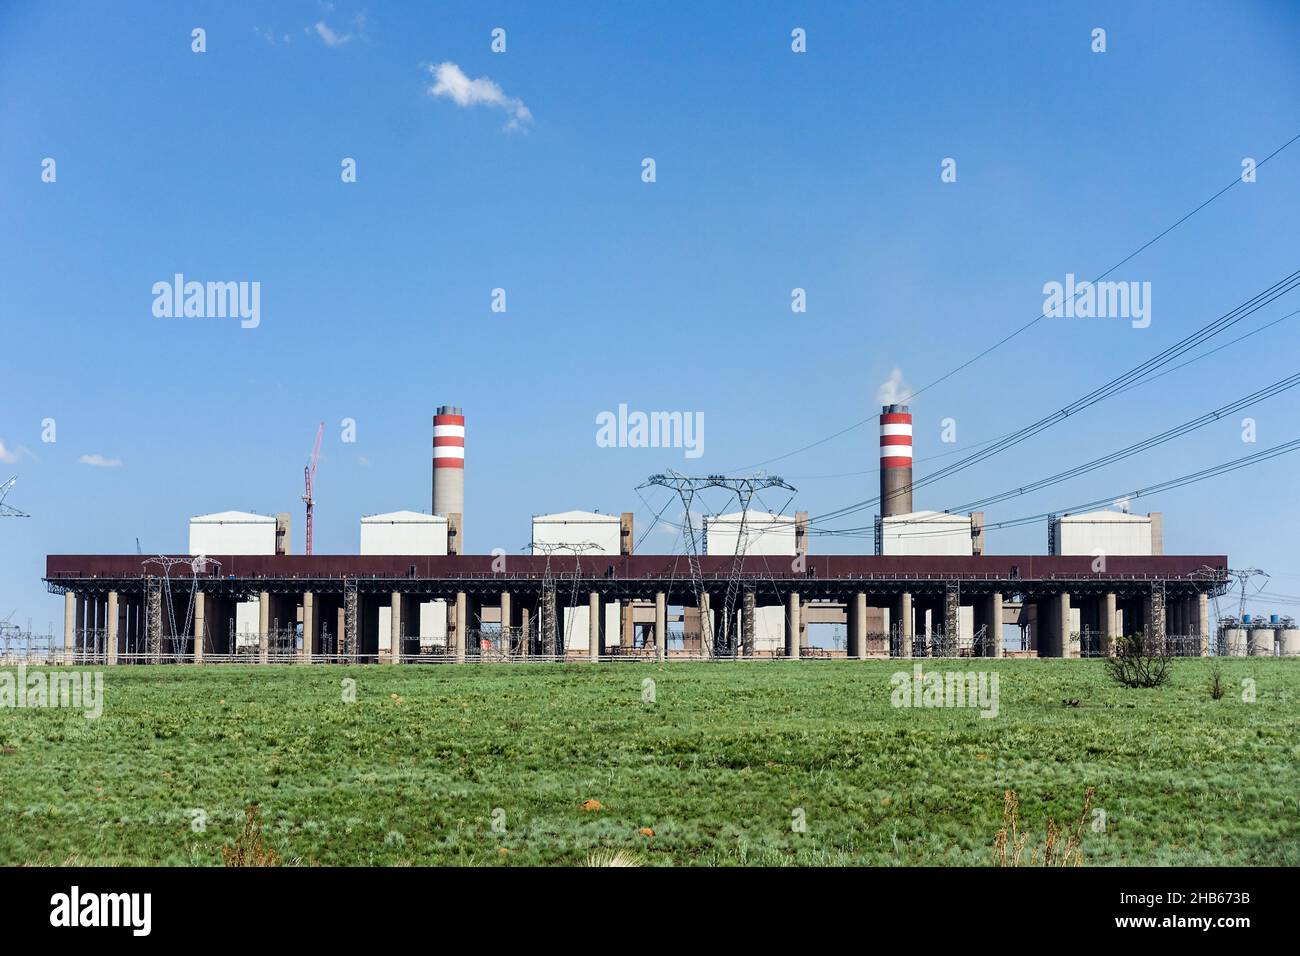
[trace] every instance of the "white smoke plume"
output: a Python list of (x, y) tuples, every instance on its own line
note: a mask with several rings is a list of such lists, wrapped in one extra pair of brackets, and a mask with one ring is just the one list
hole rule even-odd
[(889, 378), (879, 386), (876, 395), (876, 402), (882, 405), (907, 403), (911, 395), (911, 387), (904, 379), (901, 369), (896, 368), (891, 371)]

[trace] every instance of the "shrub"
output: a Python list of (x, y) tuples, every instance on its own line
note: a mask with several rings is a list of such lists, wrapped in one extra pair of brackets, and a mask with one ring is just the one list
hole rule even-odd
[(1169, 677), (1170, 658), (1166, 643), (1137, 633), (1119, 638), (1116, 642), (1113, 655), (1106, 658), (1107, 673), (1117, 684), (1132, 688), (1154, 688), (1165, 684)]
[(994, 848), (995, 860), (998, 866), (1081, 866), (1083, 862), (1082, 851), (1083, 836), (1095, 791), (1090, 786), (1085, 793), (1083, 810), (1078, 821), (1071, 826), (1061, 827), (1054, 820), (1048, 819), (1043, 846), (1029, 847), (1029, 834), (1019, 832), (1018, 797), (1014, 790), (1004, 791), (1003, 826), (995, 836)]
[(279, 866), (281, 862), (279, 854), (273, 849), (266, 845), (263, 836), (258, 805), (254, 804), (246, 807), (246, 817), (243, 832), (237, 837), (233, 846), (222, 846), (223, 863), (227, 867), (270, 867)]

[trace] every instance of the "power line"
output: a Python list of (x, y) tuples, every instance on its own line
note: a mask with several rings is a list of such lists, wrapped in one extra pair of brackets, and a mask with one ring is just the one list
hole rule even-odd
[[(1190, 366), (1300, 314), (1300, 310), (1294, 310), (1229, 341), (1199, 354), (1188, 360), (1172, 367), (1145, 377), (1130, 385), (1107, 396), (1107, 400), (1144, 386), (1162, 377)], [(1014, 435), (1013, 431), (996, 437), (975, 442), (964, 447), (915, 459), (914, 465), (969, 452)], [(821, 475), (789, 475), (790, 480), (817, 480), (880, 474), (878, 468)]]
[(1090, 472), (1133, 456), (1220, 420), (1225, 416), (1282, 393), (1300, 385), (1300, 373), (1296, 373), (1237, 400), (1129, 446), (1047, 478), (1040, 479), (1017, 488), (960, 505), (950, 510), (960, 512), (981, 508), (1032, 492)]
[[(1121, 389), (1159, 369), (1273, 301), (1300, 286), (1300, 271), (1296, 271), (1217, 319), (1136, 366), (1053, 413), (956, 462), (913, 482), (911, 488), (923, 487), (981, 462), (1063, 421), (1070, 416), (1112, 396)], [(875, 497), (816, 516), (811, 521), (824, 521), (861, 511), (878, 503), (879, 498)]]
[[(1210, 205), (1242, 181), (1237, 175), (1233, 180), (1169, 226), (1131, 252), (1091, 281), (1095, 285)], [(964, 362), (918, 389), (909, 392), (908, 398), (912, 399), (957, 374), (1031, 328), (1048, 315), (1045, 307), (1034, 319), (1018, 328)], [(874, 421), (874, 415), (859, 421), (823, 438), (803, 446), (785, 454), (735, 468), (728, 471), (746, 471), (780, 461), (824, 444)], [(1295, 143), (1300, 137), (1299, 132), (1256, 164), (1256, 168), (1262, 166)]]
[[(1122, 499), (1133, 499), (1183, 487), (1249, 467), (1300, 450), (1300, 437), (1280, 445), (1173, 479), (1117, 495), (1113, 495), (1055, 510), (983, 525), (986, 530), (1021, 526), (1065, 514), (1076, 513), (1105, 506)], [(952, 534), (951, 528), (932, 532), (914, 532), (912, 537)], [(866, 537), (861, 534), (832, 531), (809, 532), (850, 537)]]

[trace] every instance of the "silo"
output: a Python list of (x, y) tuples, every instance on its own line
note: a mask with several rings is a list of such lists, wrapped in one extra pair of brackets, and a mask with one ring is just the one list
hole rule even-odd
[(1272, 627), (1256, 626), (1249, 631), (1249, 656), (1273, 656), (1276, 632)]
[(912, 418), (908, 406), (899, 404), (882, 406), (880, 418), (880, 512), (883, 518), (912, 513), (912, 473), (913, 451)]
[(1280, 656), (1300, 656), (1300, 629), (1295, 626), (1294, 620), (1287, 618), (1283, 620), (1284, 626), (1277, 631), (1277, 636)]
[[(1221, 654), (1228, 656), (1245, 656), (1247, 651), (1248, 631), (1242, 627), (1234, 626), (1225, 626), (1221, 631)], [(1231, 623), (1235, 625), (1235, 621)]]
[(433, 494), (432, 509), (434, 514), (446, 518), (454, 514), (460, 516), (459, 534), (463, 537), (465, 441), (465, 419), (461, 408), (452, 406), (440, 406), (433, 418)]

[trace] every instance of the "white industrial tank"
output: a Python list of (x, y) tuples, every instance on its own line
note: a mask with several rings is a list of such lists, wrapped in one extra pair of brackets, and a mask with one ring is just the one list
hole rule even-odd
[(1276, 630), (1266, 627), (1257, 627), (1251, 629), (1249, 633), (1249, 655), (1254, 656), (1273, 656)]

